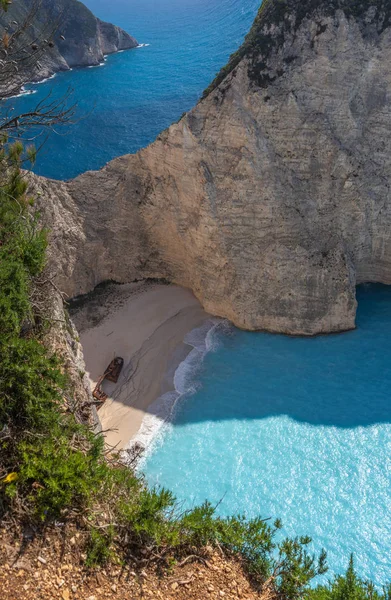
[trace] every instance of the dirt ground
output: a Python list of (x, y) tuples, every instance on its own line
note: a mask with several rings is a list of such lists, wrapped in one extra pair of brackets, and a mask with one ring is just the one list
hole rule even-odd
[(186, 557), (170, 569), (159, 573), (155, 566), (135, 566), (135, 564), (122, 566), (113, 564), (94, 570), (87, 570), (83, 564), (86, 557), (83, 552), (82, 535), (76, 531), (64, 533), (59, 525), (42, 536), (34, 538), (31, 534), (10, 534), (7, 529), (0, 530), (0, 600), (131, 600), (148, 599), (177, 600), (254, 600), (264, 598), (252, 586), (239, 560), (229, 557), (207, 548), (200, 560), (196, 557)]

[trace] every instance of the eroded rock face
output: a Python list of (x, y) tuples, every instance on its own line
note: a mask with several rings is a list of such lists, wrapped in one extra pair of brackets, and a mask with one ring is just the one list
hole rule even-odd
[(274, 0), (269, 1), (250, 34), (259, 44), (243, 50), (229, 74), (192, 110), (143, 151), (111, 161), (102, 171), (86, 173), (67, 184), (39, 181), (53, 197), (52, 208), (46, 212), (49, 223), (53, 224), (52, 245), (60, 286), (71, 296), (87, 292), (106, 278), (123, 282), (145, 277), (163, 277), (193, 290), (208, 312), (231, 319), (238, 327), (308, 335), (354, 328), (356, 307), (355, 285), (366, 280), (391, 284), (391, 30), (384, 1), (365, 2), (352, 14), (349, 0), (338, 2), (346, 11), (333, 7), (333, 2), (303, 0), (308, 9), (297, 18), (298, 0), (287, 0), (287, 12), (281, 17), (267, 17)]

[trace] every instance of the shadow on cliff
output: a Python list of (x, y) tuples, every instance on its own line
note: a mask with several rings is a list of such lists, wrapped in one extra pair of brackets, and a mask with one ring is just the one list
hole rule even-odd
[(359, 304), (356, 330), (347, 333), (306, 339), (259, 333), (248, 333), (233, 328), (228, 334), (217, 334), (218, 350), (208, 354), (198, 375), (201, 385), (195, 394), (182, 401), (177, 413), (175, 423), (179, 426), (192, 422), (202, 422), (232, 419), (262, 419), (285, 415), (299, 422), (304, 422), (314, 426), (329, 426), (348, 428), (391, 422), (391, 286), (367, 285), (357, 287), (357, 296)]

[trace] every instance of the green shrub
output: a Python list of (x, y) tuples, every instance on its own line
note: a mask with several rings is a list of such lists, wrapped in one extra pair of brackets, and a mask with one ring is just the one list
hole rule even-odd
[(0, 509), (3, 513), (18, 504), (18, 495), (23, 497), (23, 509), (40, 520), (58, 516), (67, 507), (87, 505), (106, 468), (102, 450), (104, 442), (76, 423), (72, 416), (65, 414), (63, 407), (63, 390), (67, 382), (61, 372), (59, 360), (49, 354), (39, 339), (30, 332), (27, 336), (23, 334), (23, 326), (27, 319), (34, 323), (34, 309), (30, 301), (30, 290), (34, 279), (44, 268), (47, 242), (46, 231), (39, 227), (39, 216), (29, 213), (31, 202), (26, 195), (26, 184), (19, 166), (24, 158), (23, 147), (19, 142), (6, 148), (5, 138), (0, 154), (0, 431), (6, 429), (10, 433), (2, 438), (0, 449), (0, 473), (16, 473), (18, 478), (9, 485), (0, 484)]
[(55, 428), (51, 435), (43, 438), (37, 444), (36, 440), (24, 441), (19, 445), (20, 471), (20, 485), (36, 482), (40, 484), (29, 494), (28, 498), (35, 508), (35, 512), (42, 520), (48, 516), (59, 517), (65, 508), (88, 506), (96, 486), (104, 472), (104, 466), (102, 467), (93, 455), (95, 450), (93, 446), (87, 451), (71, 446), (70, 439), (67, 435), (73, 428), (68, 433)]
[(87, 550), (87, 556), (86, 565), (89, 567), (95, 567), (105, 563), (115, 555), (112, 548), (115, 537), (115, 528), (111, 525), (102, 531), (95, 528), (91, 528)]
[(354, 567), (354, 559), (352, 554), (345, 575), (339, 575), (326, 585), (319, 585), (316, 589), (308, 591), (306, 595), (306, 600), (391, 600), (391, 584), (385, 587), (380, 591), (376, 590), (373, 582), (361, 579), (357, 574)]

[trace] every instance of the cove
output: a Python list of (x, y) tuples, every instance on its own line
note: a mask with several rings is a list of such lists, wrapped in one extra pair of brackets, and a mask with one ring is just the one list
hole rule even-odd
[(357, 289), (358, 305), (357, 330), (345, 333), (306, 339), (240, 331), (234, 328), (215, 334), (215, 351), (208, 353), (201, 367), (187, 383), (197, 390), (179, 403), (172, 424), (167, 427), (145, 459), (142, 468), (149, 483), (166, 486), (188, 507), (208, 499), (217, 505), (219, 514), (243, 513), (248, 516), (281, 517), (285, 533), (291, 535), (309, 534), (313, 539), (314, 549), (325, 548), (328, 552), (329, 574), (345, 571), (350, 552), (354, 552), (358, 571), (365, 577), (371, 577), (380, 585), (389, 580), (391, 560), (391, 415), (390, 407), (391, 364), (391, 286), (365, 285)]

